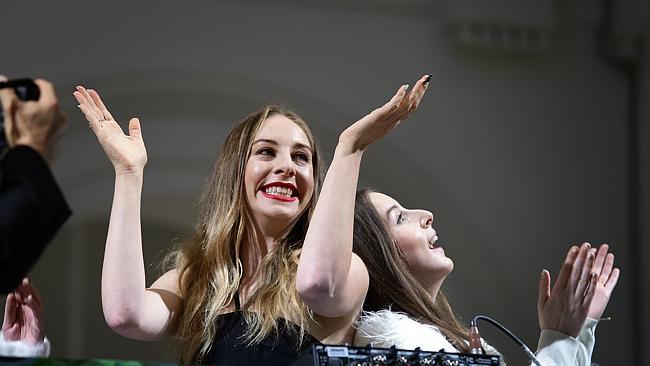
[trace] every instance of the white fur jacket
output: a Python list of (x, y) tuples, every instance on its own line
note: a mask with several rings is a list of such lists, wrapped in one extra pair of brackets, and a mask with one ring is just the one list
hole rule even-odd
[(31, 345), (21, 341), (11, 341), (5, 340), (1, 330), (0, 332), (0, 356), (5, 357), (18, 357), (22, 358), (27, 357), (48, 357), (50, 354), (50, 343), (46, 337), (43, 342), (33, 345)]
[[(414, 349), (418, 347), (427, 351), (434, 351), (459, 352), (445, 337), (436, 326), (420, 323), (410, 318), (405, 314), (388, 310), (383, 310), (376, 312), (364, 312), (357, 322), (354, 344), (360, 346), (365, 346), (369, 344), (375, 347), (389, 348), (393, 346), (402, 349)], [(540, 335), (536, 356), (543, 366), (587, 366), (591, 365), (591, 356), (595, 342), (595, 327), (599, 321), (588, 318), (579, 336), (574, 338), (563, 333), (547, 329), (543, 330)], [(497, 350), (483, 341), (483, 346), (488, 354), (500, 354)]]

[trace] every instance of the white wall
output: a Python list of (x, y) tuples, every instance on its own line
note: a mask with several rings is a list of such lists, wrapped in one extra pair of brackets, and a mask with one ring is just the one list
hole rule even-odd
[[(405, 206), (429, 208), (436, 213), (436, 227), (456, 267), (446, 286), (454, 304), (466, 319), (479, 312), (501, 320), (534, 347), (537, 338), (536, 301), (538, 275), (543, 267), (555, 274), (569, 244), (585, 241), (611, 243), (623, 274), (607, 312), (615, 321), (599, 326), (595, 360), (603, 364), (631, 364), (632, 302), (635, 297), (625, 276), (629, 258), (624, 79), (600, 60), (594, 50), (594, 31), (599, 14), (595, 3), (575, 0), (556, 7), (552, 2), (500, 2), (510, 7), (477, 10), (472, 2), (385, 1), (377, 2), (334, 2), (327, 6), (314, 2), (125, 2), (18, 2), (2, 5), (0, 29), (0, 72), (10, 76), (43, 76), (55, 82), (70, 123), (54, 170), (75, 214), (37, 265), (32, 276), (46, 301), (48, 330), (57, 356), (156, 359), (172, 359), (166, 345), (131, 342), (111, 333), (103, 323), (99, 298), (99, 278), (114, 175), (96, 140), (77, 109), (71, 95), (74, 85), (83, 84), (99, 90), (114, 114), (124, 123), (132, 116), (140, 116), (149, 155), (143, 195), (143, 212), (145, 253), (151, 282), (155, 277), (158, 254), (191, 229), (194, 202), (217, 149), (231, 124), (267, 101), (297, 108), (310, 122), (329, 158), (340, 130), (389, 98), (399, 85), (415, 81), (422, 73), (433, 73), (430, 89), (418, 112), (366, 154), (361, 180), (398, 198)], [(483, 15), (485, 20), (520, 19), (557, 33), (552, 44), (531, 50), (466, 46), (454, 42), (448, 30), (451, 22)], [(523, 359), (507, 340), (485, 328), (484, 333), (516, 364)], [(647, 132), (642, 156), (647, 167)]]

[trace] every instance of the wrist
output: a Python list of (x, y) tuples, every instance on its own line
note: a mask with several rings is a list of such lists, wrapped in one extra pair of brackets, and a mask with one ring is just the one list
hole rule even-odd
[(143, 179), (144, 171), (143, 173), (144, 168), (137, 168), (133, 167), (129, 168), (119, 168), (115, 168), (116, 181), (121, 181), (133, 183), (142, 183)]
[(352, 144), (346, 141), (342, 141), (339, 138), (339, 142), (335, 149), (334, 158), (340, 157), (338, 158), (345, 157), (354, 156), (360, 158), (362, 157), (365, 150), (358, 148)]

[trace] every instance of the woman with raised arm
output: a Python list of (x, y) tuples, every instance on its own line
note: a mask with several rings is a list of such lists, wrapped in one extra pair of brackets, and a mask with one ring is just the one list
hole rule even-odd
[[(232, 129), (220, 151), (199, 203), (199, 216), (193, 234), (175, 254), (175, 268), (159, 278), (150, 286), (146, 286), (141, 236), (140, 207), (143, 173), (147, 157), (138, 118), (129, 121), (129, 132), (126, 136), (95, 91), (77, 87), (74, 96), (115, 170), (116, 181), (102, 274), (102, 305), (108, 325), (121, 335), (139, 340), (156, 340), (172, 334), (178, 342), (181, 362), (192, 363), (285, 365), (302, 349), (316, 340), (334, 344), (352, 342), (354, 331), (352, 326), (361, 310), (367, 284), (355, 266), (350, 264), (351, 244), (347, 264), (316, 256), (311, 249), (306, 249), (298, 267), (301, 249), (322, 181), (318, 147), (306, 123), (294, 112), (270, 106), (251, 114)], [(424, 87), (421, 81), (416, 93), (408, 94), (403, 86), (383, 110), (390, 109), (390, 117), (397, 111), (407, 114), (414, 99), (420, 97)], [(324, 291), (322, 282), (314, 281), (313, 273), (324, 268), (341, 268), (346, 265), (350, 269), (341, 277), (332, 276), (333, 286)], [(370, 114), (376, 120), (388, 117), (376, 111)], [(354, 198), (355, 186), (349, 193)]]
[[(408, 91), (408, 85), (401, 86), (393, 97), (384, 105), (376, 109), (358, 121), (340, 135), (338, 144), (324, 182), (322, 191), (325, 195), (320, 197), (307, 232), (298, 268), (297, 287), (304, 302), (317, 313), (333, 318), (339, 317), (343, 314), (351, 314), (354, 320), (360, 312), (368, 285), (368, 273), (363, 263), (358, 256), (352, 253), (352, 235), (354, 216), (354, 200), (361, 159), (366, 148), (415, 110), (426, 90), (430, 77), (425, 75), (417, 81), (412, 89)], [(353, 330), (350, 323), (351, 335)]]
[(126, 337), (143, 340), (156, 340), (171, 335), (177, 340), (180, 361), (184, 363), (253, 364), (284, 365), (314, 340), (341, 342), (348, 329), (340, 330), (334, 325), (326, 328), (316, 321), (320, 318), (301, 301), (296, 290), (295, 279), (299, 253), (322, 179), (318, 147), (306, 123), (294, 112), (272, 106), (265, 107), (249, 115), (231, 130), (219, 152), (199, 203), (199, 213), (193, 234), (175, 254), (175, 268), (161, 276), (150, 287), (146, 286), (141, 236), (140, 207), (143, 173), (147, 158), (139, 121), (135, 118), (129, 122), (129, 132), (126, 136), (95, 91), (77, 87), (74, 96), (115, 170), (116, 182), (102, 273), (102, 306), (107, 323), (116, 332)]
[[(366, 297), (364, 308), (375, 310), (392, 308), (404, 312), (407, 320), (431, 327), (449, 346), (447, 350), (470, 352), (468, 329), (458, 321), (440, 288), (442, 282), (453, 266), (450, 259), (440, 255), (441, 249), (435, 246), (436, 237), (430, 220), (422, 223), (423, 227), (420, 231), (393, 233), (391, 223), (384, 221), (387, 211), (377, 215), (378, 207), (357, 202), (355, 207), (355, 195), (362, 156), (368, 147), (387, 133), (416, 109), (431, 77), (424, 75), (406, 97), (406, 86), (390, 102), (374, 111), (351, 126), (342, 133), (308, 229), (298, 270), (299, 280), (297, 284), (301, 296), (308, 305), (325, 315), (338, 307), (354, 308), (353, 302), (363, 293)], [(586, 248), (572, 249), (567, 257), (559, 283), (550, 292), (550, 277), (546, 271), (540, 283), (540, 324), (543, 329), (557, 330), (544, 332), (539, 348), (542, 357), (547, 356), (546, 364), (551, 365), (556, 361), (574, 357), (582, 361), (578, 365), (588, 365), (593, 341), (592, 323), (583, 326), (595, 293), (608, 296), (616, 281), (618, 270), (612, 271), (600, 251), (594, 265), (595, 255)], [(386, 343), (375, 342), (379, 346), (405, 346), (389, 334), (373, 334), (372, 328), (388, 331), (386, 319), (376, 314), (359, 320), (356, 340), (364, 346), (375, 337), (387, 337)], [(406, 336), (412, 342), (405, 348), (414, 348), (421, 344), (423, 349), (437, 351), (443, 347), (426, 348), (422, 338), (411, 333)], [(591, 271), (593, 266), (600, 267), (602, 273), (611, 272), (606, 275), (608, 287), (598, 285)], [(400, 233), (406, 238), (413, 236), (422, 239), (420, 245), (413, 244), (411, 240), (400, 240)], [(401, 208), (395, 200), (389, 208), (392, 216)], [(395, 223), (402, 224), (405, 217), (395, 217)], [(412, 250), (401, 247), (401, 243), (412, 246)], [(574, 341), (579, 332), (578, 346)], [(372, 227), (365, 220), (371, 220)], [(372, 319), (379, 320), (371, 324)]]

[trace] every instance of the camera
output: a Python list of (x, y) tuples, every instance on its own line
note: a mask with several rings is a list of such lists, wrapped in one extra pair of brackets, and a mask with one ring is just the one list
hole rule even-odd
[[(1, 82), (0, 83), (0, 89), (7, 88), (13, 88), (17, 98), (23, 101), (37, 101), (40, 97), (40, 91), (37, 84), (31, 79), (27, 78), (17, 79)], [(0, 105), (0, 151), (4, 150), (8, 145), (4, 130), (4, 113)]]

